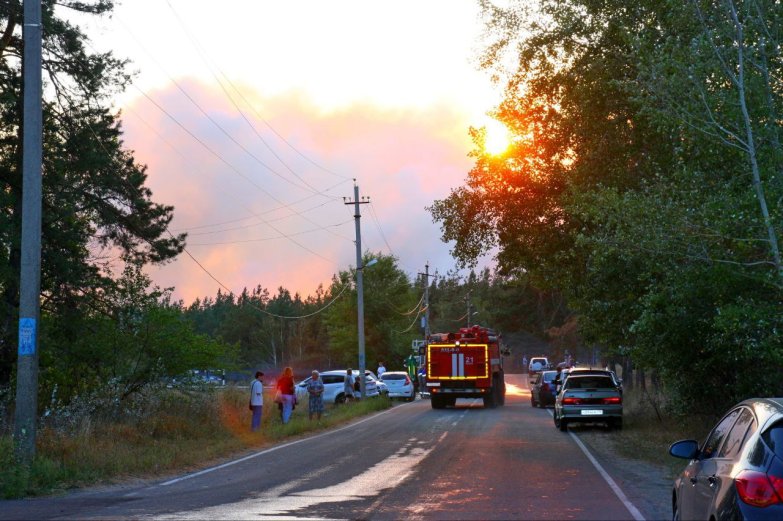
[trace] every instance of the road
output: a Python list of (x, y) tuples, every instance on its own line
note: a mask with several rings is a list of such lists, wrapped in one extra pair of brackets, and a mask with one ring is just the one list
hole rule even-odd
[(578, 438), (555, 430), (549, 411), (531, 408), (524, 375), (509, 375), (506, 407), (485, 410), (477, 400), (459, 400), (456, 408), (432, 410), (427, 399), (403, 404), (335, 430), (280, 445), (198, 473), (136, 487), (75, 493), (63, 497), (0, 502), (0, 519), (292, 519), (599, 519), (603, 520), (644, 518), (611, 477), (602, 474), (579, 445)]

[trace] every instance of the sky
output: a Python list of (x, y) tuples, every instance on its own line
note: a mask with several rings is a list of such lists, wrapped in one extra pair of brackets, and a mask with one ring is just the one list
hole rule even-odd
[(173, 262), (146, 270), (157, 286), (174, 288), (174, 298), (188, 303), (226, 288), (236, 293), (260, 285), (275, 293), (280, 286), (305, 297), (328, 285), (333, 275), (356, 266), (354, 206), (344, 202), (354, 199), (354, 183), (370, 203), (360, 205), (362, 250), (397, 257), (401, 268), (412, 277), (426, 267), (443, 275), (456, 266), (427, 207), (463, 183), (473, 163), (468, 128), (492, 124), (487, 115), (500, 101), (500, 91), (476, 65), (482, 26), (474, 0), (355, 1), (179, 0), (126, 0), (119, 2), (111, 19), (76, 20), (90, 37), (93, 50), (109, 50), (130, 61), (129, 69), (135, 73), (133, 85), (113, 99), (122, 114), (125, 144), (146, 167), (154, 201), (175, 207), (171, 232), (188, 232), (186, 251)]

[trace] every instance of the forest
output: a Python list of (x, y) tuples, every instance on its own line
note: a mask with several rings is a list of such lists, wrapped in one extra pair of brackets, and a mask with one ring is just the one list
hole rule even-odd
[[(494, 254), (497, 268), (442, 275), (428, 282), (432, 331), (447, 330), (475, 321), (501, 330), (513, 349), (533, 337), (549, 341), (556, 356), (568, 348), (647, 370), (664, 389), (674, 410), (718, 410), (747, 396), (781, 395), (783, 383), (783, 264), (779, 246), (783, 192), (783, 149), (779, 111), (783, 110), (783, 6), (771, 0), (737, 0), (550, 0), (509, 2), (505, 7), (481, 0), (486, 28), (479, 63), (506, 93), (492, 115), (513, 134), (513, 144), (501, 155), (484, 152), (485, 129), (471, 129), (475, 162), (465, 181), (428, 207), (460, 267), (470, 269), (486, 254)], [(92, 394), (111, 396), (116, 402), (197, 367), (249, 371), (256, 367), (342, 367), (356, 361), (356, 291), (352, 269), (335, 273), (330, 284), (305, 297), (252, 280), (239, 295), (221, 291), (189, 303), (172, 301), (170, 289), (155, 287), (143, 268), (169, 262), (184, 251), (188, 236), (168, 232), (175, 208), (157, 201), (145, 184), (147, 171), (122, 144), (121, 116), (108, 101), (132, 82), (127, 63), (109, 53), (92, 52), (81, 29), (56, 16), (53, 0), (43, 0), (45, 77), (51, 93), (44, 101), (44, 154), (41, 304), (40, 408)], [(21, 213), (21, 1), (0, 2), (0, 378), (4, 407), (12, 403), (17, 351)], [(424, 283), (404, 273), (395, 257), (365, 251), (379, 263), (365, 273), (367, 362), (393, 365), (409, 353), (412, 339), (420, 338)], [(111, 13), (112, 1), (65, 2), (64, 7), (95, 16)]]

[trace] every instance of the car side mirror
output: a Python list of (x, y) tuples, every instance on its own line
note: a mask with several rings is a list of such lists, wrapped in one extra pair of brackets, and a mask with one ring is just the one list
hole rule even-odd
[(691, 459), (695, 459), (699, 452), (698, 442), (695, 440), (682, 440), (674, 443), (669, 447), (669, 455), (679, 458), (691, 460)]

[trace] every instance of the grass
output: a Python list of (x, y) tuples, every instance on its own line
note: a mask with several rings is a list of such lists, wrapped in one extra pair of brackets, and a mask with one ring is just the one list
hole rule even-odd
[(328, 407), (320, 421), (309, 420), (306, 402), (297, 406), (288, 424), (283, 425), (271, 396), (265, 396), (261, 431), (251, 433), (246, 390), (229, 387), (216, 391), (195, 391), (167, 390), (142, 412), (115, 417), (87, 416), (66, 428), (61, 426), (45, 426), (38, 431), (36, 459), (29, 468), (20, 465), (14, 460), (12, 439), (9, 433), (0, 435), (0, 497), (7, 499), (51, 494), (98, 483), (111, 483), (164, 476), (202, 468), (237, 454), (271, 445), (286, 439), (326, 429), (391, 406), (388, 398), (376, 398), (337, 407)]
[(611, 439), (615, 452), (625, 457), (645, 461), (659, 465), (663, 464), (669, 469), (670, 478), (681, 472), (684, 465), (682, 460), (668, 456), (668, 447), (675, 441), (682, 439), (694, 439), (703, 441), (718, 418), (707, 415), (676, 415), (668, 413), (660, 408), (658, 414), (651, 404), (649, 396), (634, 390), (624, 392), (624, 408), (623, 429), (614, 433)]

